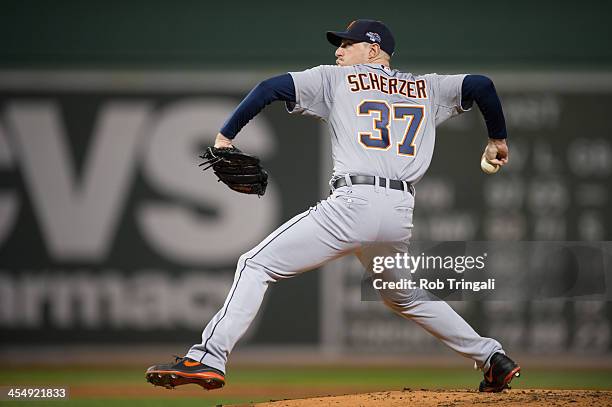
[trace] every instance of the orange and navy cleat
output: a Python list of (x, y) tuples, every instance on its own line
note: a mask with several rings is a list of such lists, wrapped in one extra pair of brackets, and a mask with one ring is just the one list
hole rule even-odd
[(160, 386), (171, 389), (177, 386), (188, 384), (197, 384), (207, 390), (217, 389), (223, 387), (225, 383), (224, 373), (217, 369), (208, 366), (186, 357), (176, 357), (175, 363), (161, 364), (152, 366), (147, 369), (145, 376), (147, 381), (156, 386)]
[(505, 389), (510, 389), (509, 384), (514, 377), (520, 377), (520, 366), (504, 354), (500, 353), (495, 353), (490, 360), (490, 367), (484, 375), (484, 378), (481, 382), (479, 388), (479, 392), (500, 392)]

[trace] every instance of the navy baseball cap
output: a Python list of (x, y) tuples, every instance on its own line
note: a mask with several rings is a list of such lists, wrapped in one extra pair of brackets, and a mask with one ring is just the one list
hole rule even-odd
[(395, 48), (395, 40), (389, 28), (382, 22), (374, 20), (360, 19), (350, 23), (345, 31), (326, 31), (327, 38), (330, 43), (338, 47), (341, 45), (343, 38), (357, 42), (378, 43), (387, 54), (392, 55)]

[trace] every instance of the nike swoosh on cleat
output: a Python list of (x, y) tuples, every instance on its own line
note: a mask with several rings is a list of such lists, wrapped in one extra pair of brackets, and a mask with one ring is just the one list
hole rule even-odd
[(225, 378), (217, 373), (211, 372), (206, 372), (188, 373), (179, 371), (171, 370), (158, 370), (160, 371), (148, 372), (151, 373), (165, 375), (175, 374), (180, 377), (196, 378), (211, 379), (215, 379), (225, 383)]
[(493, 382), (493, 371), (494, 365), (493, 363), (490, 367), (488, 374), (488, 377), (486, 377), (486, 380), (491, 383)]
[(192, 367), (200, 365), (200, 363), (195, 361), (194, 361), (187, 360), (183, 361), (184, 366), (188, 367)]

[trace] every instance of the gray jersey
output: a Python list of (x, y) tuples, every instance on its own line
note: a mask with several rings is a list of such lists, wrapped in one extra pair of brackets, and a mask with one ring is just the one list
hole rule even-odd
[(430, 74), (419, 76), (386, 68), (379, 64), (362, 64), (347, 67), (324, 65), (300, 72), (291, 72), (296, 91), (296, 104), (288, 106), (290, 112), (319, 117), (330, 124), (332, 135), (332, 151), (334, 167), (334, 175), (355, 174), (373, 175), (415, 183), (423, 176), (430, 164), (434, 148), (436, 126), (448, 119), (464, 111), (461, 106), (461, 87), (465, 75), (444, 75)]

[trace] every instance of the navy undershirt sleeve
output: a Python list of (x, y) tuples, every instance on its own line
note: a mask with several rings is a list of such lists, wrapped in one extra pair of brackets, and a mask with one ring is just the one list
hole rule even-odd
[(507, 138), (507, 133), (502, 106), (493, 83), (488, 77), (480, 75), (467, 75), (462, 82), (462, 99), (461, 104), (463, 109), (468, 109), (472, 107), (473, 102), (476, 102), (485, 120), (489, 137), (496, 139), (503, 139)]
[(267, 105), (277, 100), (281, 100), (286, 102), (295, 103), (296, 99), (294, 82), (290, 74), (286, 73), (266, 80), (259, 83), (242, 101), (223, 125), (220, 131), (227, 138), (233, 139), (240, 130)]

